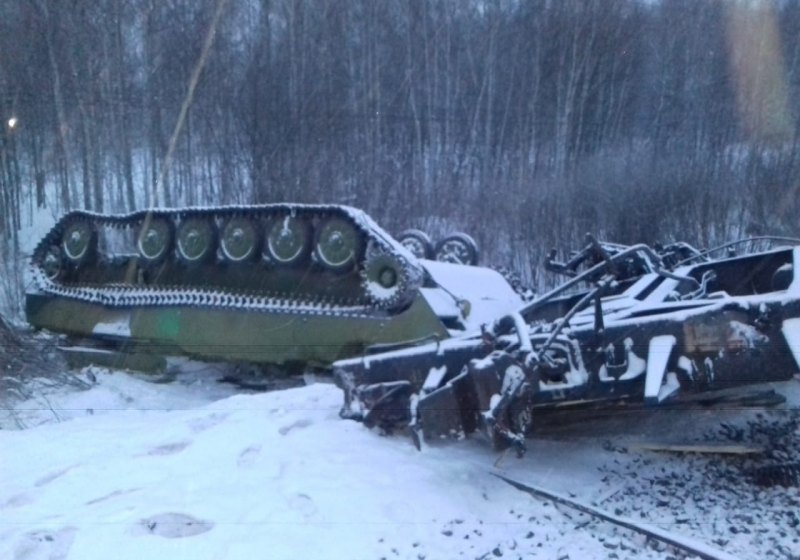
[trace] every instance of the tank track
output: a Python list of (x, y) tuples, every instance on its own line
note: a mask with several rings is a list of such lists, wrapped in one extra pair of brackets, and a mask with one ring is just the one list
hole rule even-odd
[(108, 215), (76, 210), (63, 216), (36, 246), (30, 263), (37, 289), (50, 295), (114, 307), (165, 306), (190, 306), (315, 315), (361, 315), (379, 312), (390, 313), (411, 303), (425, 275), (415, 258), (362, 211), (343, 205), (269, 204), (265, 205), (146, 210), (123, 215)]

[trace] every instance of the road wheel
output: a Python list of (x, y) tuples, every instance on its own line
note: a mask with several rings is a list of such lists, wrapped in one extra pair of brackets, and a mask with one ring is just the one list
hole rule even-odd
[(215, 253), (217, 239), (216, 228), (212, 221), (208, 219), (196, 217), (188, 219), (182, 222), (177, 231), (176, 248), (179, 259), (187, 264), (197, 264), (208, 261)]
[(63, 255), (70, 264), (77, 266), (92, 260), (95, 257), (97, 249), (97, 233), (89, 221), (79, 220), (68, 225), (64, 231), (62, 238), (62, 245)]
[(56, 281), (63, 275), (64, 269), (63, 253), (60, 247), (52, 244), (47, 250), (41, 264), (41, 268), (48, 279), (52, 281)]
[(435, 258), (437, 261), (467, 265), (478, 265), (479, 255), (477, 244), (472, 237), (464, 233), (454, 233), (444, 238), (437, 244), (435, 252)]
[(332, 271), (341, 272), (351, 268), (358, 258), (362, 248), (362, 241), (359, 231), (349, 222), (340, 218), (331, 218), (324, 222), (320, 227), (315, 246), (315, 256), (321, 264)]
[(418, 259), (432, 259), (434, 254), (434, 248), (430, 237), (423, 231), (416, 229), (408, 229), (399, 234), (397, 240)]
[(300, 218), (287, 215), (276, 220), (269, 225), (266, 237), (266, 254), (269, 259), (282, 265), (292, 265), (300, 262), (307, 256), (311, 241), (310, 224)]
[(260, 236), (258, 232), (258, 227), (253, 221), (244, 217), (232, 217), (223, 228), (220, 245), (222, 253), (226, 260), (233, 262), (243, 262), (251, 259), (258, 253)]
[(163, 261), (169, 253), (173, 242), (173, 226), (171, 221), (166, 218), (148, 216), (144, 221), (137, 235), (137, 248), (142, 259), (147, 263), (158, 263)]

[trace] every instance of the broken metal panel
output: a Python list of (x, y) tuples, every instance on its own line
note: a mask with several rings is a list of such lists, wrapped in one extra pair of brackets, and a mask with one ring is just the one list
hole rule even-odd
[(794, 271), (800, 270), (800, 247), (795, 247), (792, 252), (792, 275), (787, 287), (787, 292), (795, 296), (800, 296), (800, 274), (795, 274)]
[(794, 357), (797, 367), (800, 367), (800, 318), (794, 318), (792, 319), (788, 319), (783, 322), (781, 330), (793, 357)]
[(442, 386), (459, 374), (464, 365), (474, 358), (481, 358), (488, 354), (491, 348), (473, 340), (450, 339), (426, 344), (424, 345), (336, 362), (332, 368), (336, 384), (345, 391), (345, 404), (342, 415), (350, 418), (361, 420), (369, 409), (369, 403), (364, 402), (359, 396), (377, 386), (402, 380), (410, 384), (413, 393), (419, 394), (432, 371), (436, 370), (439, 381), (438, 387), (429, 387), (429, 392)]
[(660, 335), (652, 338), (650, 342), (647, 357), (647, 369), (644, 392), (645, 402), (649, 403), (658, 402), (659, 393), (666, 373), (668, 362), (677, 341), (673, 335)]

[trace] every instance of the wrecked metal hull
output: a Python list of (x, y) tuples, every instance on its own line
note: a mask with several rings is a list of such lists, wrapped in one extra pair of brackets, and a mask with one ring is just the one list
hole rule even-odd
[[(666, 269), (656, 253), (644, 246), (637, 246), (605, 259), (548, 294), (471, 335), (393, 352), (337, 362), (334, 366), (335, 378), (346, 394), (342, 415), (388, 431), (409, 428), (415, 437), (430, 441), (479, 433), (501, 448), (512, 445), (524, 451), (524, 437), (535, 421), (536, 408), (586, 401), (636, 399), (652, 404), (687, 394), (792, 378), (800, 362), (800, 282), (795, 273), (800, 257), (800, 247), (787, 247), (744, 256), (707, 260)], [(650, 271), (632, 279), (620, 290), (618, 262), (630, 261), (632, 255), (649, 264)], [(589, 290), (563, 295), (571, 287), (588, 278), (592, 286)]]
[[(131, 356), (153, 357), (178, 356), (239, 363), (274, 369), (326, 368), (336, 360), (359, 354), (374, 346), (402, 345), (465, 333), (482, 314), (518, 307), (522, 300), (497, 272), (477, 266), (478, 250), (472, 238), (460, 233), (444, 238), (435, 252), (428, 237), (414, 229), (395, 240), (361, 210), (341, 205), (264, 204), (260, 205), (145, 210), (122, 215), (74, 211), (63, 216), (38, 244), (31, 258), (32, 283), (26, 294), (26, 317), (31, 326), (69, 335), (116, 353), (121, 365), (144, 362)], [(469, 287), (491, 285), (491, 297)], [(407, 248), (407, 243), (421, 255), (422, 259)], [(427, 260), (432, 255), (446, 262)]]

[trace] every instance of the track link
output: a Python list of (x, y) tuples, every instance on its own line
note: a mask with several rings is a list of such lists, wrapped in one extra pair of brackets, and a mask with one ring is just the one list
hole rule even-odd
[(340, 205), (271, 204), (267, 205), (145, 210), (123, 215), (108, 215), (76, 210), (65, 215), (38, 244), (31, 260), (33, 276), (39, 290), (49, 295), (115, 307), (163, 306), (191, 306), (312, 315), (361, 315), (390, 312), (409, 303), (422, 282), (423, 272), (415, 258), (360, 210)]

